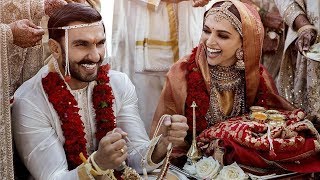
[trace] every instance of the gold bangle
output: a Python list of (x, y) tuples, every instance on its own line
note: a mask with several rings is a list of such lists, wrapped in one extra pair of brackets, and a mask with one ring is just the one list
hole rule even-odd
[(297, 32), (298, 32), (299, 36), (303, 31), (310, 29), (312, 29), (315, 30), (317, 33), (317, 28), (313, 25), (308, 24), (306, 25), (305, 25), (299, 28)]

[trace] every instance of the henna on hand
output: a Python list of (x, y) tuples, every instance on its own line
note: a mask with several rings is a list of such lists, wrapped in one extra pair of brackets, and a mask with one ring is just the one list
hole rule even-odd
[(307, 29), (303, 31), (299, 34), (299, 35), (298, 39), (297, 39), (295, 44), (299, 51), (299, 52), (308, 51), (311, 45), (315, 43), (316, 39), (317, 33), (314, 29)]
[(22, 19), (24, 20), (19, 20), (9, 24), (9, 26), (12, 32), (13, 36), (13, 44), (14, 44), (23, 48), (31, 47), (34, 46), (42, 39), (42, 35), (44, 35), (44, 30), (34, 24), (29, 20), (27, 19)]

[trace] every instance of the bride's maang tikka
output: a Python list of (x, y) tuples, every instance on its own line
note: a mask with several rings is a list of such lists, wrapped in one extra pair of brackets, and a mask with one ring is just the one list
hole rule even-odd
[(207, 13), (205, 17), (206, 20), (209, 15), (213, 15), (216, 17), (214, 17), (218, 22), (222, 20), (222, 18), (228, 20), (235, 28), (241, 36), (242, 38), (242, 25), (240, 21), (233, 13), (229, 11), (229, 8), (232, 4), (232, 2), (228, 1), (225, 2), (220, 5), (222, 6), (216, 7), (212, 7)]
[(71, 29), (81, 28), (86, 27), (97, 26), (103, 24), (103, 22), (102, 20), (97, 22), (92, 23), (88, 23), (75, 25), (69, 26), (58, 27), (50, 28), (51, 29), (60, 29), (65, 31), (65, 63), (65, 73), (64, 77), (66, 81), (69, 81), (71, 78), (70, 70), (69, 66), (68, 49), (68, 31)]

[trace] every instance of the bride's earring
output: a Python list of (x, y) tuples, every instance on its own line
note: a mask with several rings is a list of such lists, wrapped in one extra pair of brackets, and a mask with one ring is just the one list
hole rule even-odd
[(238, 50), (237, 48), (236, 55), (237, 61), (235, 67), (240, 70), (245, 70), (245, 64), (243, 60), (244, 53), (242, 49), (243, 48), (239, 48)]

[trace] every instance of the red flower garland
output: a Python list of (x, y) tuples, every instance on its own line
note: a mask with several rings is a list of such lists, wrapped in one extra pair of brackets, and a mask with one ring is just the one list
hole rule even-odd
[[(60, 117), (61, 125), (65, 139), (64, 147), (68, 163), (69, 169), (73, 169), (82, 163), (81, 159), (78, 157), (81, 152), (87, 157), (86, 148), (86, 142), (83, 123), (79, 114), (79, 110), (77, 102), (74, 97), (68, 89), (65, 83), (58, 73), (54, 72), (50, 72), (46, 77), (42, 79), (42, 84), (44, 89), (48, 96), (49, 101), (51, 102), (59, 117)], [(100, 67), (96, 80), (97, 84), (93, 90), (93, 104), (96, 115), (96, 124), (97, 130), (96, 134), (97, 142), (99, 142), (104, 135), (116, 127), (116, 122), (112, 107), (114, 97), (112, 93), (112, 89), (109, 84), (110, 80), (108, 74), (110, 67), (108, 64)]]
[(209, 105), (209, 94), (206, 88), (205, 82), (202, 75), (200, 70), (195, 60), (197, 49), (198, 48), (194, 48), (191, 55), (189, 60), (188, 61), (187, 71), (188, 71), (186, 76), (187, 82), (187, 92), (185, 116), (187, 117), (187, 122), (189, 126), (189, 130), (188, 134), (192, 134), (193, 124), (193, 108), (189, 107), (191, 106), (193, 101), (197, 104), (196, 113), (196, 126), (197, 134), (200, 134), (203, 130), (207, 128), (208, 124), (205, 118)]

